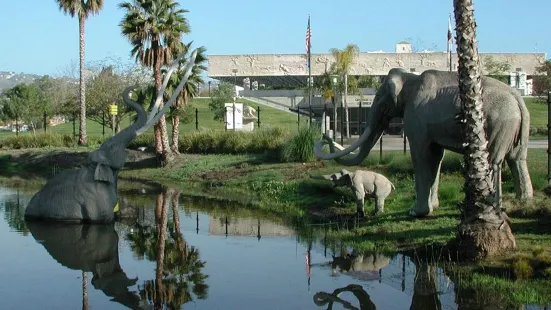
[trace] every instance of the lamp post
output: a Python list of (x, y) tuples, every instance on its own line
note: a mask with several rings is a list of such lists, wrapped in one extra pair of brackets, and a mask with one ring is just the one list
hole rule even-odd
[[(334, 126), (333, 139), (336, 139), (337, 123), (337, 105), (336, 101), (337, 95), (337, 91), (338, 75), (331, 75), (332, 84), (333, 88), (333, 108)], [(342, 132), (341, 133), (341, 145), (342, 143)], [(342, 131), (342, 127), (341, 130)]]

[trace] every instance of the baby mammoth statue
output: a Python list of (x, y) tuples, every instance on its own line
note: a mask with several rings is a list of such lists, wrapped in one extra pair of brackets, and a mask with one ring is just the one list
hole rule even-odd
[(375, 172), (369, 171), (357, 170), (354, 172), (350, 172), (343, 168), (341, 171), (329, 175), (315, 176), (310, 176), (315, 179), (320, 179), (329, 180), (334, 183), (334, 187), (341, 186), (349, 186), (355, 194), (357, 206), (357, 212), (360, 217), (364, 217), (364, 198), (376, 198), (376, 210), (375, 215), (378, 215), (384, 212), (384, 201), (395, 188), (393, 184), (383, 175)]

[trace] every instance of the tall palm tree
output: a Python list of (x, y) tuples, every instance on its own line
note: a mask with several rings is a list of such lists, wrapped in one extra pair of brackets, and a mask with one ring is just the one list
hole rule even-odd
[(492, 176), (492, 170), (488, 160), (487, 139), (485, 129), (485, 121), (482, 110), (482, 95), (481, 72), (476, 39), (476, 27), (473, 9), (473, 0), (453, 0), (456, 25), (456, 31), (457, 51), (459, 59), (458, 69), (460, 97), (462, 105), (461, 118), (465, 148), (464, 159), (466, 165), (465, 174), (465, 199), (463, 203), (463, 218), (459, 228), (459, 249), (465, 258), (479, 259), (491, 256), (516, 247), (516, 241), (509, 226), (506, 214), (502, 211), (500, 199), (496, 199)]
[[(160, 91), (162, 84), (162, 77), (161, 68), (169, 64), (182, 49), (181, 36), (190, 33), (190, 27), (184, 14), (189, 11), (181, 8), (178, 2), (174, 0), (132, 0), (134, 1), (120, 3), (119, 7), (125, 9), (126, 13), (120, 24), (123, 33), (133, 46), (131, 53), (141, 64), (153, 68), (156, 92)], [(174, 158), (170, 148), (164, 114), (154, 127), (156, 152), (162, 155), (164, 163), (168, 163)], [(158, 108), (162, 108), (162, 103)]]
[[(207, 59), (206, 54), (205, 56), (206, 48), (204, 47), (198, 47), (194, 65), (188, 80), (171, 109), (170, 115), (172, 119), (172, 141), (171, 148), (174, 153), (179, 154), (179, 134), (180, 116), (189, 99), (195, 97), (199, 91), (199, 85), (204, 84), (204, 80), (201, 76), (202, 72), (207, 70), (205, 63)], [(186, 65), (186, 58), (183, 58), (179, 66), (177, 73), (172, 76), (167, 85), (164, 96), (167, 101), (180, 82), (184, 74), (182, 67)], [(191, 46), (193, 42), (184, 45), (183, 49), (186, 53), (191, 51)], [(163, 70), (164, 73), (167, 70)]]
[(79, 80), (80, 92), (80, 113), (79, 120), (80, 124), (78, 145), (87, 145), (86, 120), (85, 87), (84, 74), (85, 48), (85, 40), (84, 36), (85, 32), (85, 22), (89, 15), (94, 15), (99, 13), (103, 6), (103, 0), (56, 0), (60, 10), (72, 17), (78, 16), (79, 26), (79, 37), (80, 55), (79, 59), (80, 63), (80, 75)]
[(344, 91), (344, 96), (343, 100), (345, 111), (344, 110), (345, 115), (346, 129), (345, 133), (347, 138), (349, 138), (350, 134), (349, 117), (347, 100), (348, 90), (348, 76), (350, 68), (355, 59), (359, 53), (359, 47), (354, 44), (349, 44), (342, 50), (335, 48), (331, 48), (330, 51), (335, 59), (335, 61), (332, 66), (334, 71), (339, 75), (343, 76), (344, 82), (343, 93)]

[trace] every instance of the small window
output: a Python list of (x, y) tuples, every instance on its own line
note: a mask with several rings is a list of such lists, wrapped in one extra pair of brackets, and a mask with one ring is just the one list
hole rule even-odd
[(518, 72), (522, 71), (522, 68), (516, 68), (517, 73)]
[(414, 68), (410, 68), (411, 73), (412, 72), (416, 72), (416, 69)]

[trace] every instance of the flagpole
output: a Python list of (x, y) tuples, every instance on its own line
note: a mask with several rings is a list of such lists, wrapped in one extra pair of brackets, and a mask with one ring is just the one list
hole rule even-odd
[(307, 54), (308, 60), (308, 84), (309, 102), (308, 100), (309, 106), (309, 125), (310, 127), (312, 121), (312, 117), (311, 113), (312, 111), (311, 107), (312, 101), (312, 87), (311, 66), (311, 41), (310, 20), (310, 14), (308, 17), (308, 31), (310, 32), (308, 42), (308, 56)]
[(452, 45), (453, 39), (451, 21), (451, 13), (449, 14), (449, 18), (448, 41), (448, 57), (449, 67), (449, 71), (452, 72)]

